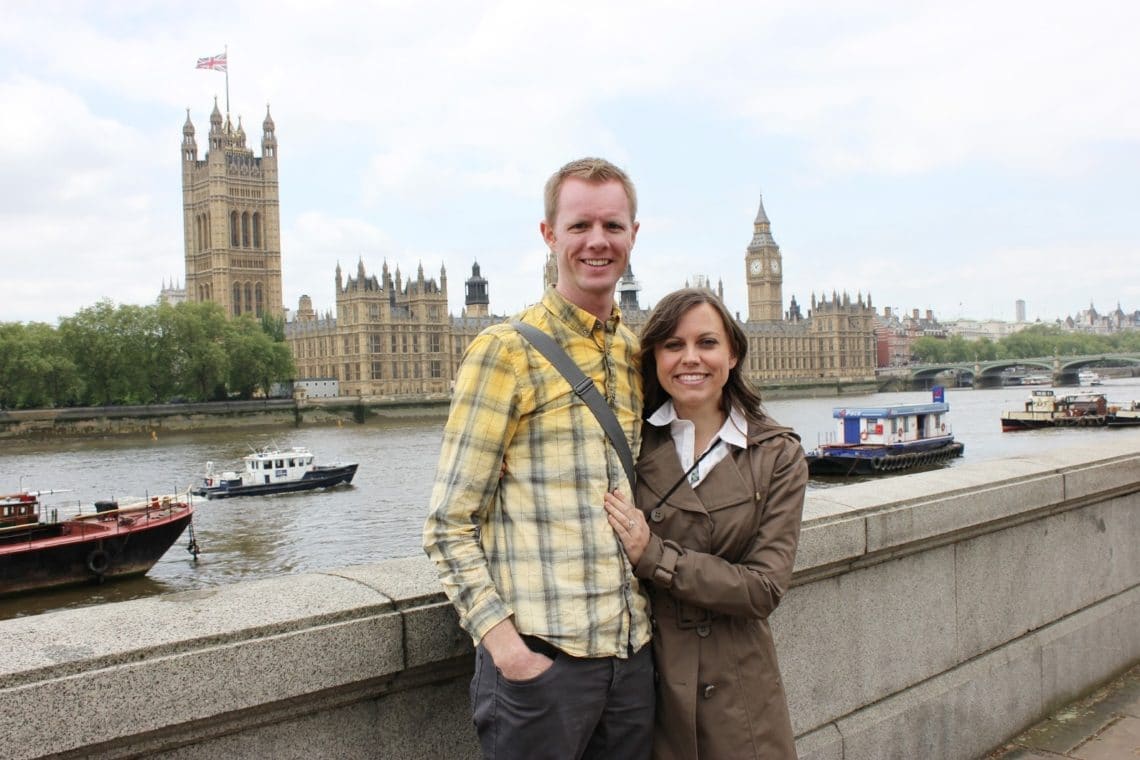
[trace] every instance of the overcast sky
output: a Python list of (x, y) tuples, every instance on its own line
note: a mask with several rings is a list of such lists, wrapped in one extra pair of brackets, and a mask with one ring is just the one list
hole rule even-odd
[(229, 51), (230, 114), (241, 117), (257, 154), (267, 102), (278, 129), (285, 306), (307, 293), (321, 312), (335, 307), (334, 266), (378, 273), (384, 261), (412, 275), (421, 263), (429, 277), (447, 266), (451, 310), (458, 315), (473, 261), (489, 281), (492, 311), (507, 314), (539, 298), (545, 250), (538, 232), (544, 179), (566, 160), (604, 155), (630, 172), (639, 190), (641, 230), (631, 259), (645, 306), (697, 275), (723, 280), (728, 308), (747, 315), (744, 257), (761, 193), (784, 261), (784, 300), (835, 291), (870, 294), (877, 308), (933, 310), (940, 318), (1014, 319), (1014, 300), (1025, 299), (1029, 318), (1052, 320), (1088, 307), (1140, 309), (1140, 4), (1133, 2), (767, 2), (422, 2), (46, 2), (6, 3), (0, 30), (0, 281), (0, 321), (54, 321), (107, 297), (117, 303), (153, 303), (164, 281), (185, 282), (179, 144), (188, 106), (203, 157), (215, 95), (225, 109), (225, 74), (195, 69), (196, 58)]

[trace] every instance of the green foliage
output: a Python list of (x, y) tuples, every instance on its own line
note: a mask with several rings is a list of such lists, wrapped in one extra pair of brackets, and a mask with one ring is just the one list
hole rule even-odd
[(251, 398), (258, 389), (268, 396), (271, 385), (278, 380), (290, 377), (294, 374), (292, 358), (287, 346), (282, 342), (277, 342), (264, 329), (265, 319), (260, 325), (247, 315), (233, 320), (232, 328), (227, 337), (227, 353), (231, 357), (228, 378), (230, 391), (236, 393), (243, 399)]
[(79, 384), (75, 364), (67, 354), (58, 333), (49, 325), (42, 323), (0, 323), (0, 408), (23, 408), (49, 406), (70, 402), (79, 396)]
[(248, 399), (259, 391), (267, 393), (273, 384), (291, 378), (295, 371), (288, 347), (284, 342), (284, 322), (273, 318), (228, 320), (219, 305), (212, 302), (149, 306), (120, 305), (104, 300), (61, 320), (58, 328), (39, 323), (0, 323), (0, 408), (28, 408), (57, 406), (164, 403), (175, 397), (192, 401), (224, 399), (236, 394)]
[(970, 341), (960, 336), (952, 336), (947, 339), (924, 337), (915, 340), (912, 346), (912, 358), (919, 363), (942, 363), (1036, 358), (1058, 356), (1081, 356), (1118, 353), (1135, 353), (1140, 351), (1140, 331), (1127, 331), (1105, 335), (1070, 332), (1056, 325), (1039, 325), (1032, 326), (994, 342), (987, 338)]

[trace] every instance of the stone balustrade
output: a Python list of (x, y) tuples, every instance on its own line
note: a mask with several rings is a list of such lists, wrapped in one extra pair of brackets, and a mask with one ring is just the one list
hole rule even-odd
[[(1085, 446), (1032, 458), (999, 460), (815, 491), (809, 495), (794, 586), (772, 619), (802, 760), (889, 758), (959, 759), (977, 757), (1057, 707), (1140, 660), (1140, 431), (1109, 431), (1084, 439)], [(0, 621), (5, 656), (0, 664), (0, 754), (7, 758), (70, 757), (477, 758), (468, 705), (471, 648), (424, 557), (371, 564)]]

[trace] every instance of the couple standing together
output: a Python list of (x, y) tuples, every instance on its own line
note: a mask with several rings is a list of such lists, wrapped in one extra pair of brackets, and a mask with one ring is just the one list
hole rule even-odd
[(477, 649), (471, 695), (476, 732), (486, 758), (795, 758), (794, 739), (767, 619), (789, 587), (808, 472), (796, 434), (765, 416), (758, 395), (742, 375), (748, 340), (716, 296), (698, 288), (675, 291), (658, 302), (637, 342), (614, 303), (615, 285), (626, 270), (637, 232), (635, 187), (623, 171), (602, 159), (582, 159), (563, 166), (546, 184), (541, 235), (557, 259), (558, 283), (514, 319), (549, 334), (599, 391), (637, 460), (636, 483), (630, 482), (618, 447), (557, 367), (510, 321), (486, 329), (471, 343), (458, 372), (423, 544)]

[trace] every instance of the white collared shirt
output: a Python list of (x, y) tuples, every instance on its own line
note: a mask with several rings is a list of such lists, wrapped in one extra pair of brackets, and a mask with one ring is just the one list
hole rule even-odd
[[(744, 450), (747, 446), (747, 421), (742, 412), (733, 406), (717, 436), (723, 443), (710, 452), (689, 475), (690, 486), (695, 488), (703, 481), (714, 466), (729, 455), (728, 444)], [(688, 471), (697, 457), (705, 452), (695, 452), (695, 425), (692, 421), (679, 418), (671, 400), (667, 400), (645, 421), (657, 427), (668, 425), (683, 470)]]

